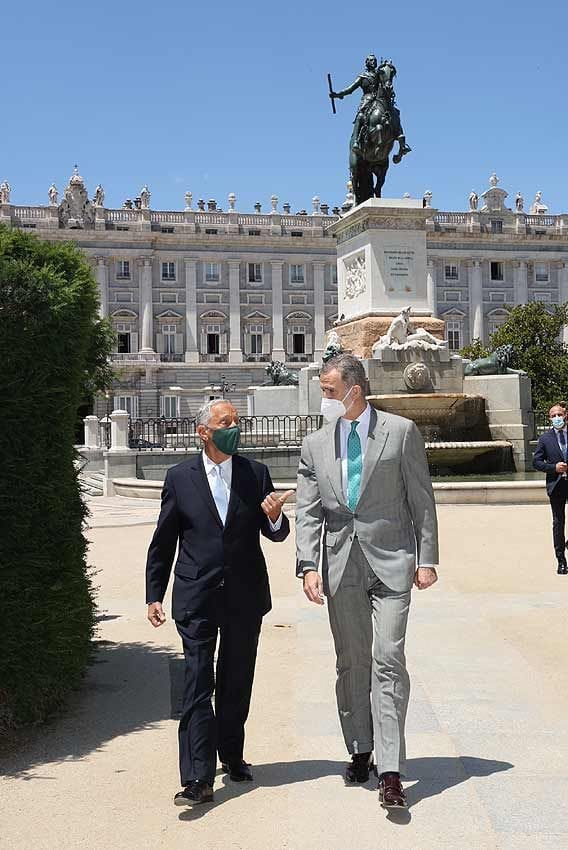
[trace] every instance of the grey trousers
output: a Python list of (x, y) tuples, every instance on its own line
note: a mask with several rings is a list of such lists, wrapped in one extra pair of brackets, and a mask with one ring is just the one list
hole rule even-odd
[(396, 771), (404, 775), (406, 754), (404, 729), (410, 690), (410, 684), (404, 651), (406, 629), (411, 592), (395, 592), (382, 583), (370, 567), (355, 539), (339, 588), (333, 596), (328, 597), (328, 611), (337, 659), (336, 695), (340, 721), (345, 742), (350, 754), (375, 751), (376, 764), (379, 772)]

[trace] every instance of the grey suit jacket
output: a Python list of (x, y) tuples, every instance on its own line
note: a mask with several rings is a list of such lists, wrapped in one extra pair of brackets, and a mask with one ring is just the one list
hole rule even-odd
[(296, 512), (297, 575), (301, 576), (307, 562), (319, 569), (321, 552), (321, 568), (325, 595), (333, 595), (339, 586), (355, 534), (372, 570), (391, 589), (402, 592), (411, 589), (416, 565), (438, 565), (438, 543), (436, 510), (423, 439), (415, 424), (407, 419), (372, 409), (367, 442), (364, 457), (359, 500), (354, 512), (346, 504), (341, 479), (340, 422), (331, 423), (304, 438), (298, 473)]

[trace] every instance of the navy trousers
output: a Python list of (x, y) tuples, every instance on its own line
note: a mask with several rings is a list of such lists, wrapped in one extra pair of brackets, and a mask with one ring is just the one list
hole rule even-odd
[[(262, 617), (244, 618), (242, 613), (230, 609), (226, 602), (224, 587), (218, 587), (201, 611), (182, 621), (176, 621), (176, 626), (182, 639), (185, 661), (185, 676), (182, 714), (179, 727), (179, 760), (181, 785), (185, 786), (194, 780), (202, 780), (213, 786), (216, 770), (216, 754), (223, 763), (239, 762), (243, 757), (245, 723), (249, 712), (258, 642)], [(215, 671), (214, 658), (218, 638), (219, 644)], [(215, 711), (211, 702), (215, 691)]]
[(568, 497), (568, 479), (560, 479), (549, 496), (553, 518), (553, 541), (556, 557), (559, 562), (566, 562), (566, 554), (565, 547), (566, 543), (565, 532), (565, 508)]

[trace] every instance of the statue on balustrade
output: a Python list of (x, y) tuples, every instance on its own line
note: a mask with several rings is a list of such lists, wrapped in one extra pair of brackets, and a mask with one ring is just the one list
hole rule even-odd
[(11, 189), (10, 185), (7, 181), (3, 181), (0, 185), (0, 204), (10, 204), (10, 197)]
[(96, 186), (93, 202), (96, 207), (104, 207), (104, 201), (105, 197), (104, 190), (101, 184)]
[(142, 209), (149, 209), (150, 204), (150, 200), (151, 194), (147, 186), (145, 184), (140, 193), (140, 201)]
[(271, 361), (270, 364), (265, 367), (265, 370), (270, 379), (262, 385), (266, 386), (294, 386), (298, 385), (298, 374), (289, 370), (287, 366), (282, 361)]
[(478, 202), (479, 200), (478, 195), (473, 189), (469, 196), (469, 203), (470, 211), (478, 211)]
[(521, 193), (519, 192), (518, 192), (515, 199), (515, 204), (516, 212), (520, 213), (523, 212), (524, 208), (524, 199)]
[(48, 190), (49, 206), (58, 206), (58, 192), (57, 188), (53, 182)]
[(412, 150), (406, 143), (405, 135), (401, 125), (400, 113), (395, 104), (395, 95), (393, 83), (397, 71), (391, 60), (382, 60), (379, 66), (375, 55), (369, 55), (365, 62), (365, 69), (350, 86), (338, 92), (332, 91), (330, 82), (330, 95), (333, 104), (336, 99), (341, 99), (360, 88), (363, 93), (354, 122), (350, 143), (349, 163), (356, 205), (372, 197), (381, 197), (381, 192), (389, 166), (389, 156), (395, 143), (399, 145), (397, 153), (393, 157), (393, 162), (397, 163)]

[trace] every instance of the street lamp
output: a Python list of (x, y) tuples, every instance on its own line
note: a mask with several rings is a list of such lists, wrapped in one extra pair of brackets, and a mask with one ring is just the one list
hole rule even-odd
[(214, 389), (220, 391), (224, 401), (226, 394), (230, 394), (231, 392), (235, 392), (236, 388), (236, 383), (230, 384), (227, 380), (225, 375), (221, 375), (221, 382), (219, 388), (215, 387)]

